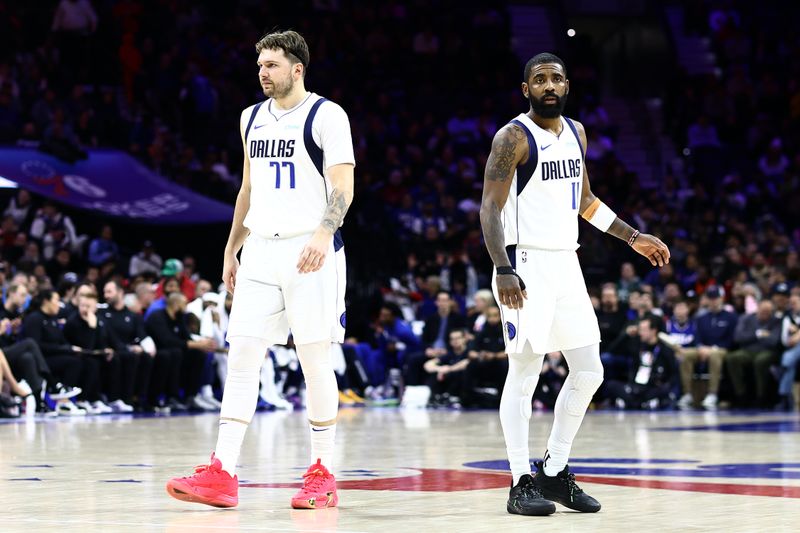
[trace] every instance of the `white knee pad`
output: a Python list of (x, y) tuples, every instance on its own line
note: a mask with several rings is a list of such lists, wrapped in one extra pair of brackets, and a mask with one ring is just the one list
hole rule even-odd
[(237, 336), (230, 339), (230, 347), (228, 357), (228, 371), (247, 370), (259, 371), (266, 355), (269, 345), (268, 341), (263, 339), (254, 337)]
[(566, 397), (565, 408), (570, 415), (577, 416), (583, 416), (590, 403), (591, 399), (603, 381), (603, 374), (595, 372), (582, 371), (570, 376), (572, 382), (571, 387)]
[(532, 397), (538, 382), (538, 376), (529, 376), (522, 382), (522, 395), (520, 399), (520, 407), (522, 416), (529, 420), (532, 415)]

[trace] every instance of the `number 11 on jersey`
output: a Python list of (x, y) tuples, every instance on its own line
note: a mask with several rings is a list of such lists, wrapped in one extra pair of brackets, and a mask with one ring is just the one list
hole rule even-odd
[(295, 168), (293, 162), (282, 162), (272, 161), (269, 163), (270, 167), (275, 167), (275, 189), (280, 188), (281, 184), (281, 167), (289, 167), (289, 172), (290, 188), (295, 189)]
[(571, 182), (572, 198), (572, 209), (574, 210), (578, 209), (579, 200), (580, 182)]

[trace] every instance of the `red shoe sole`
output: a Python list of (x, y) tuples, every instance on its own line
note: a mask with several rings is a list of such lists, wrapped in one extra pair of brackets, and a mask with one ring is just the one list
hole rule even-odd
[(230, 508), (238, 505), (238, 497), (218, 492), (212, 496), (208, 496), (202, 495), (192, 492), (190, 488), (177, 480), (170, 480), (166, 486), (166, 490), (169, 495), (176, 499), (183, 501), (203, 504), (219, 508)]
[(315, 500), (313, 505), (307, 498), (306, 500), (296, 499), (292, 499), (291, 504), (292, 508), (297, 509), (321, 509), (335, 507), (338, 505), (338, 495), (335, 491), (331, 496), (329, 496), (327, 501), (325, 501), (323, 505), (317, 504), (317, 500)]

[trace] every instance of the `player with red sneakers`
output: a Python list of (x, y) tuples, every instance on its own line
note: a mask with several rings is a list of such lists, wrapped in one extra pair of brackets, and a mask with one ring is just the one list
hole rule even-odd
[[(348, 116), (338, 105), (306, 90), (303, 82), (309, 60), (308, 46), (302, 36), (293, 31), (270, 33), (257, 43), (259, 78), (267, 100), (244, 110), (240, 122), (245, 155), (242, 186), (237, 199), (232, 226), (224, 256), (223, 281), (234, 296), (227, 337), (229, 342), (228, 371), (222, 403), (217, 444), (209, 464), (197, 467), (192, 476), (170, 479), (166, 491), (176, 499), (221, 507), (232, 507), (238, 505), (238, 478), (235, 470), (243, 438), (254, 413), (259, 389), (260, 368), (270, 345), (287, 343), (290, 328), (306, 382), (311, 444), (311, 465), (303, 477), (303, 487), (292, 499), (292, 507), (306, 509), (333, 507), (338, 503), (332, 465), (338, 406), (338, 389), (331, 358), (331, 343), (344, 341), (344, 315), (345, 272), (344, 249), (339, 230), (352, 199), (355, 161)], [(241, 248), (241, 268), (236, 255)]]

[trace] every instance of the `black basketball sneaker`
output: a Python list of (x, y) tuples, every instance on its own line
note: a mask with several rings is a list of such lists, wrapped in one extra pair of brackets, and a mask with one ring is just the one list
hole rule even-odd
[(516, 486), (511, 486), (507, 507), (508, 513), (532, 516), (542, 516), (549, 515), (555, 512), (555, 504), (542, 496), (542, 492), (538, 489), (534, 483), (533, 477), (529, 474), (524, 474), (520, 479)]
[(576, 483), (575, 476), (569, 469), (568, 465), (555, 476), (551, 477), (545, 474), (542, 461), (536, 461), (535, 465), (537, 469), (533, 482), (544, 498), (561, 504), (571, 509), (582, 512), (593, 513), (601, 509), (600, 503), (595, 499), (584, 492)]

